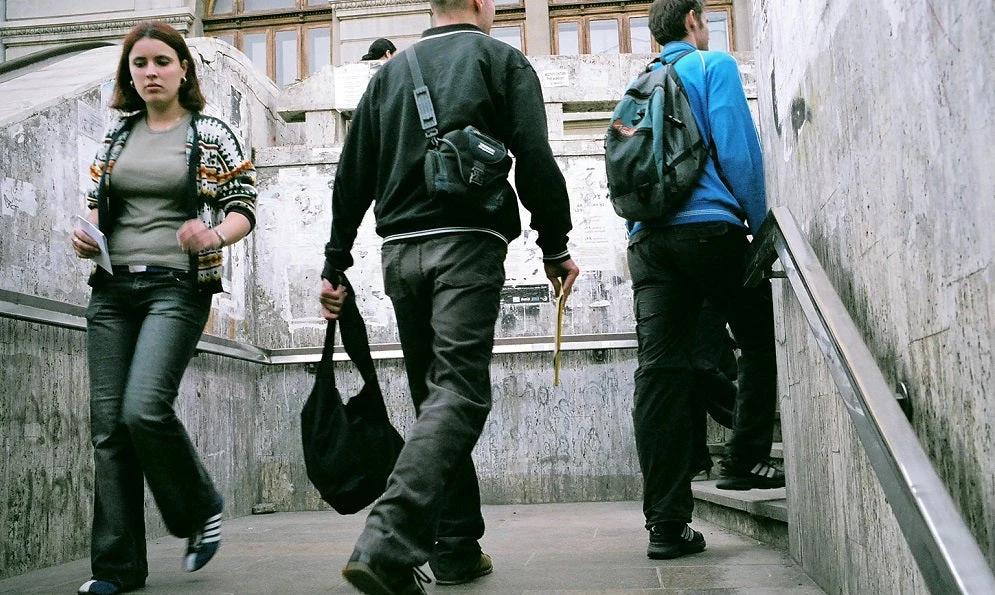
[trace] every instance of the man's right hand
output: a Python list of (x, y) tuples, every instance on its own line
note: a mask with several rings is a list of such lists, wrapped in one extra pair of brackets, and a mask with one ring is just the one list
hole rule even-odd
[(562, 291), (565, 300), (571, 292), (574, 282), (579, 274), (580, 270), (571, 258), (558, 263), (544, 263), (545, 274), (552, 284), (555, 296), (559, 297)]
[(329, 280), (323, 278), (321, 291), (319, 299), (321, 305), (323, 318), (330, 320), (337, 319), (344, 303), (347, 295), (346, 285), (341, 282), (334, 286)]

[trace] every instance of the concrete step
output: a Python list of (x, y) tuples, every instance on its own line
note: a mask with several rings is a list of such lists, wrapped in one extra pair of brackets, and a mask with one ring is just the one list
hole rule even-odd
[[(741, 491), (718, 489), (715, 484), (719, 468), (717, 464), (709, 478), (692, 482), (692, 493), (695, 499), (695, 517), (708, 521), (757, 540), (767, 545), (784, 550), (788, 549), (788, 525), (786, 489), (755, 490)], [(771, 457), (775, 463), (780, 464), (783, 460), (783, 448), (781, 443), (776, 443), (772, 449)], [(710, 452), (719, 459), (724, 451), (724, 445), (710, 445)]]

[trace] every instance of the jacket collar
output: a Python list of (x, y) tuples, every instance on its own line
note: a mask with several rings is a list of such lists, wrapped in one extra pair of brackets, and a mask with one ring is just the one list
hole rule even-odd
[(483, 34), (483, 31), (478, 27), (472, 24), (464, 24), (460, 23), (430, 28), (424, 31), (422, 35), (422, 39), (429, 37), (464, 31), (474, 32)]

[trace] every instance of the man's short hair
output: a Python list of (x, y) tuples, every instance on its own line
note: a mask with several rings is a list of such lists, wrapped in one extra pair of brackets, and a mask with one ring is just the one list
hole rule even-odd
[(430, 0), (431, 7), (434, 13), (439, 14), (445, 14), (461, 10), (467, 6), (467, 0)]
[(688, 32), (685, 26), (685, 17), (692, 9), (701, 20), (704, 16), (704, 0), (655, 0), (650, 8), (649, 17), (649, 28), (654, 38), (661, 46), (672, 41), (680, 40), (687, 36)]

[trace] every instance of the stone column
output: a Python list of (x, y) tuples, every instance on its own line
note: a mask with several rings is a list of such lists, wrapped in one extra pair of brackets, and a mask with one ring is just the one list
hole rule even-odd
[(550, 33), (548, 0), (525, 0), (525, 34), (527, 54), (531, 56), (550, 55), (552, 46)]

